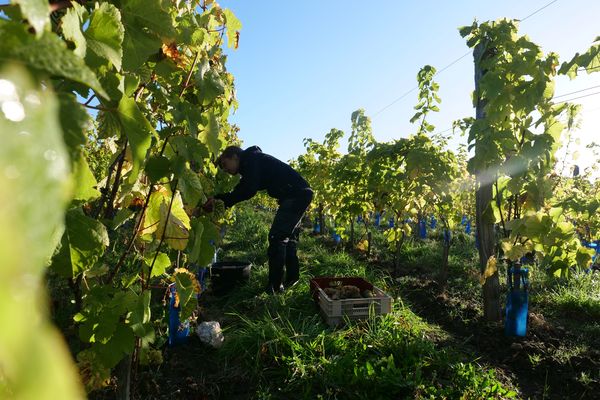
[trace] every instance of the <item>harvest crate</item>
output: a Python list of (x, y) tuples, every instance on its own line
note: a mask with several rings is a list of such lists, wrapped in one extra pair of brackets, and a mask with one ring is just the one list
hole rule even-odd
[[(393, 299), (383, 291), (362, 278), (358, 277), (317, 277), (310, 280), (310, 287), (313, 298), (320, 308), (325, 320), (328, 325), (333, 326), (343, 323), (345, 316), (351, 320), (367, 319), (371, 311), (375, 315), (382, 315), (391, 312), (391, 304)], [(373, 297), (365, 298), (350, 298), (333, 300), (325, 293), (324, 289), (329, 288), (336, 288), (345, 285), (352, 285), (358, 287), (361, 293), (365, 290), (369, 290), (373, 293)]]

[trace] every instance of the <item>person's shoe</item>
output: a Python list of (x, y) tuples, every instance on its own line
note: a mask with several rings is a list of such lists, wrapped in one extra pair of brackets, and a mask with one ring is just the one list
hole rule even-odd
[(265, 288), (264, 293), (266, 293), (270, 295), (281, 293), (283, 293), (285, 289), (283, 284), (280, 284), (278, 288), (276, 289), (272, 286), (274, 285), (269, 285)]

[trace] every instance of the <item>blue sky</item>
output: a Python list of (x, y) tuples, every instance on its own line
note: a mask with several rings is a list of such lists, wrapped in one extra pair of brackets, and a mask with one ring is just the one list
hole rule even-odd
[[(331, 128), (342, 129), (348, 136), (350, 129), (350, 114), (361, 107), (372, 119), (374, 134), (377, 140), (385, 141), (407, 136), (417, 129), (409, 123), (416, 100), (416, 91), (383, 110), (387, 106), (416, 86), (416, 74), (423, 65), (430, 64), (440, 70), (468, 52), (465, 42), (458, 33), (458, 27), (472, 23), (474, 19), (483, 21), (505, 17), (522, 19), (551, 2), (547, 0), (525, 1), (434, 1), (430, 2), (331, 0), (324, 1), (222, 0), (220, 5), (233, 11), (243, 23), (238, 51), (229, 51), (228, 69), (235, 75), (239, 108), (231, 120), (241, 128), (240, 136), (246, 145), (258, 144), (265, 151), (283, 160), (290, 160), (303, 152), (303, 138), (310, 137), (320, 141)], [(600, 33), (600, 0), (558, 0), (522, 22), (519, 31), (526, 34), (546, 51), (555, 51), (566, 61), (576, 52), (585, 50)], [(441, 111), (430, 119), (439, 132), (450, 128), (453, 120), (473, 115), (470, 96), (473, 86), (473, 69), (472, 56), (468, 55), (435, 77), (440, 85)], [(578, 100), (584, 105), (581, 135), (583, 145), (594, 136), (600, 142), (598, 111), (600, 107), (600, 94)], [(556, 95), (600, 85), (600, 72), (574, 81), (562, 77), (557, 83)], [(597, 92), (598, 88), (560, 99)], [(466, 140), (457, 138), (453, 144)]]

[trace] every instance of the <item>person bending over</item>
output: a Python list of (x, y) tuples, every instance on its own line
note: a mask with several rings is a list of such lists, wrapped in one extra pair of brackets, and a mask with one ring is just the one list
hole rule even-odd
[[(226, 208), (230, 207), (239, 202), (250, 199), (259, 191), (266, 190), (270, 197), (277, 199), (279, 205), (269, 232), (268, 262), (269, 268), (268, 284), (265, 291), (270, 294), (283, 291), (285, 287), (290, 287), (299, 280), (299, 261), (297, 255), (297, 245), (299, 238), (301, 219), (313, 199), (313, 192), (306, 180), (290, 166), (272, 156), (262, 152), (258, 146), (253, 146), (244, 150), (236, 146), (228, 146), (217, 159), (217, 165), (226, 172), (232, 175), (241, 174), (241, 179), (234, 189), (229, 193), (220, 194), (208, 199), (203, 208), (208, 211), (213, 209), (215, 199), (222, 200)], [(284, 265), (285, 267), (285, 282), (284, 279)]]

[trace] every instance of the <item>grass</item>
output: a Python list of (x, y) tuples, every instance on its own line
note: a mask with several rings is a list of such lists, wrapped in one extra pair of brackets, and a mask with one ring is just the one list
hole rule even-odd
[[(218, 356), (223, 364), (240, 363), (248, 381), (254, 382), (252, 398), (270, 399), (281, 398), (292, 399), (311, 398), (340, 399), (435, 398), (511, 398), (515, 393), (499, 382), (493, 369), (476, 363), (469, 356), (451, 349), (439, 348), (435, 339), (445, 335), (438, 327), (427, 324), (405, 305), (387, 273), (323, 243), (320, 238), (303, 237), (299, 250), (302, 266), (300, 283), (282, 295), (270, 296), (260, 293), (267, 275), (265, 236), (268, 229), (269, 215), (255, 210), (242, 209), (237, 212), (237, 222), (230, 230), (223, 246), (225, 258), (242, 257), (253, 261), (254, 267), (250, 282), (227, 296), (213, 299), (206, 307), (220, 311), (227, 339)], [(323, 322), (309, 293), (308, 282), (312, 277), (325, 275), (344, 276), (361, 276), (395, 296), (392, 313), (385, 316), (373, 316), (363, 321), (350, 322), (343, 328), (334, 330)], [(431, 241), (424, 248), (408, 247), (404, 255), (407, 264), (418, 266), (429, 257), (435, 259), (436, 242)]]
[[(441, 258), (441, 243), (435, 239), (407, 239), (400, 257), (404, 275), (393, 280), (389, 273), (393, 260), (382, 233), (374, 230), (374, 254), (368, 259), (362, 252), (349, 254), (325, 238), (303, 234), (300, 244), (301, 278), (299, 284), (280, 295), (271, 296), (261, 293), (267, 280), (267, 235), (272, 214), (249, 207), (239, 207), (236, 212), (236, 221), (225, 236), (221, 258), (250, 260), (253, 264), (250, 281), (225, 295), (217, 296), (206, 293), (202, 296), (200, 319), (218, 320), (225, 331), (225, 344), (219, 351), (203, 346), (197, 340), (182, 348), (166, 349), (165, 367), (146, 375), (157, 382), (156, 389), (146, 390), (147, 397), (168, 398), (173, 394), (161, 392), (161, 387), (179, 387), (184, 398), (289, 399), (388, 399), (392, 398), (449, 399), (560, 398), (582, 398), (599, 392), (600, 376), (597, 371), (597, 350), (600, 338), (599, 289), (598, 275), (578, 275), (572, 280), (564, 282), (548, 279), (543, 272), (531, 266), (530, 293), (531, 328), (526, 340), (512, 340), (503, 336), (501, 324), (486, 324), (482, 319), (478, 259), (472, 235), (455, 235), (449, 257), (450, 276), (447, 290), (441, 295), (433, 281)], [(324, 323), (309, 293), (309, 281), (313, 276), (362, 276), (388, 293), (395, 299), (391, 314), (351, 322), (335, 330)], [(506, 292), (505, 273), (501, 268), (502, 293)]]
[(600, 274), (596, 273), (582, 273), (575, 273), (575, 276), (567, 281), (552, 281), (547, 283), (546, 290), (540, 294), (539, 300), (553, 305), (555, 314), (564, 316), (568, 315), (572, 316), (575, 315), (582, 320), (589, 321), (600, 320)]

